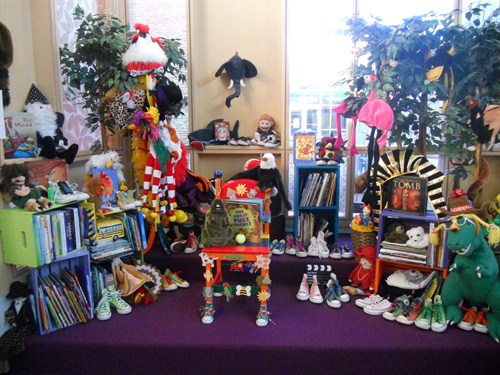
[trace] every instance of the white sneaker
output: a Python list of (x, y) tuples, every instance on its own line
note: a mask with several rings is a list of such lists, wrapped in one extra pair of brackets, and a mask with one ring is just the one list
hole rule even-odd
[(90, 195), (87, 193), (77, 190), (78, 185), (75, 183), (71, 183), (70, 186), (73, 191), (73, 193), (76, 197), (78, 201), (83, 201), (89, 199), (90, 199)]
[(365, 306), (363, 309), (364, 312), (370, 315), (381, 315), (385, 312), (390, 310), (393, 308), (393, 304), (388, 300), (387, 299), (383, 299), (370, 305)]
[(64, 204), (76, 202), (78, 201), (76, 195), (69, 193), (66, 194), (62, 192), (62, 191), (57, 184), (58, 183), (50, 183), (52, 188), (54, 189), (54, 202), (58, 204)]
[(296, 297), (298, 300), (305, 301), (309, 299), (310, 295), (309, 291), (309, 287), (307, 278), (307, 274), (304, 273), (303, 276), (298, 293), (297, 293)]
[(364, 298), (358, 299), (355, 302), (356, 306), (363, 308), (366, 306), (367, 306), (382, 300), (383, 299), (380, 295), (376, 294), (371, 294), (373, 295)]
[(321, 292), (319, 288), (316, 275), (314, 275), (313, 278), (313, 282), (310, 289), (310, 294), (309, 301), (319, 304), (323, 303), (323, 298), (321, 294)]
[(312, 236), (310, 240), (311, 241), (309, 247), (308, 245), (307, 255), (313, 257), (318, 257), (319, 255), (319, 248), (316, 237)]
[(327, 243), (325, 239), (325, 236), (323, 231), (319, 231), (318, 233), (317, 240), (316, 239), (318, 250), (319, 258), (329, 258), (330, 254), (330, 251), (327, 245)]

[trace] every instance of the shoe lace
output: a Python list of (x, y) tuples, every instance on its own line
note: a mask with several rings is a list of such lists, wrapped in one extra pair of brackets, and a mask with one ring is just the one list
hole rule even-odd
[(432, 317), (433, 317), (435, 321), (440, 322), (444, 319), (444, 311), (442, 307), (442, 304), (436, 303), (435, 302), (432, 306)]
[(462, 320), (470, 323), (474, 323), (477, 319), (478, 317), (478, 313), (475, 311), (471, 309), (466, 309), (465, 315), (463, 316)]
[(181, 271), (170, 271), (169, 276), (171, 280), (177, 280), (179, 282), (184, 282), (185, 280), (180, 277), (180, 274), (183, 272)]
[(111, 300), (111, 296), (109, 292), (108, 294), (107, 292), (103, 294), (101, 299), (96, 307), (95, 311), (99, 314), (104, 312), (108, 309), (107, 304), (108, 306)]
[(215, 312), (215, 311), (212, 305), (204, 305), (206, 306), (202, 306), (198, 309), (200, 310), (200, 314), (202, 317), (205, 316), (209, 316), (214, 314)]

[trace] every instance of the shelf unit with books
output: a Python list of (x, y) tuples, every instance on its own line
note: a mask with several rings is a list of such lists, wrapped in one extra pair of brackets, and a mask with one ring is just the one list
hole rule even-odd
[(92, 288), (89, 258), (88, 253), (84, 248), (73, 252), (62, 258), (56, 259), (51, 263), (30, 270), (30, 280), (32, 289), (34, 293), (35, 309), (39, 333), (43, 335), (80, 323), (86, 323), (93, 318), (94, 307), (92, 297), (93, 293)]
[(434, 226), (439, 225), (443, 220), (436, 217), (435, 213), (427, 212), (423, 215), (383, 210), (379, 217), (379, 222), (377, 242), (377, 256), (375, 268), (375, 275), (374, 292), (378, 293), (381, 279), (385, 273), (392, 272), (398, 269), (413, 269), (421, 271), (423, 273), (429, 273), (433, 271), (439, 271), (445, 279), (448, 272), (449, 255), (445, 245), (446, 237), (442, 238), (439, 245), (432, 245), (430, 242), (427, 247), (419, 249), (415, 248), (399, 243), (383, 240), (391, 223), (397, 222), (403, 224), (406, 229), (421, 226), (427, 234), (431, 232)]
[(319, 229), (332, 232), (332, 236), (326, 238), (330, 246), (337, 242), (338, 234), (338, 207), (339, 177), (340, 167), (336, 165), (295, 165), (295, 187), (294, 206), (295, 214), (294, 225), (295, 237), (300, 236), (305, 246), (309, 245), (311, 236), (316, 236)]

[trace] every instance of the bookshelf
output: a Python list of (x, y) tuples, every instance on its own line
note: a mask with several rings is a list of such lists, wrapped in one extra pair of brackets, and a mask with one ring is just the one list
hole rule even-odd
[(435, 271), (442, 273), (443, 278), (446, 278), (448, 270), (449, 256), (445, 243), (447, 238), (442, 238), (440, 245), (434, 245), (430, 244), (425, 248), (421, 249), (405, 248), (405, 246), (384, 242), (384, 236), (390, 224), (396, 222), (402, 223), (407, 230), (417, 226), (421, 226), (427, 234), (433, 227), (444, 221), (443, 219), (438, 219), (433, 212), (426, 212), (425, 215), (420, 215), (383, 210), (379, 217), (379, 222), (377, 242), (377, 255), (375, 273), (374, 293), (378, 293), (381, 280), (385, 273), (392, 272), (398, 269), (413, 269), (421, 271), (423, 273), (428, 273)]
[(294, 227), (295, 237), (301, 236), (305, 246), (309, 245), (311, 237), (317, 235), (318, 228), (322, 228), (334, 234), (327, 239), (330, 246), (337, 242), (338, 234), (338, 203), (339, 179), (340, 166), (326, 165), (322, 166), (312, 165), (295, 165), (295, 185), (294, 208), (295, 212)]

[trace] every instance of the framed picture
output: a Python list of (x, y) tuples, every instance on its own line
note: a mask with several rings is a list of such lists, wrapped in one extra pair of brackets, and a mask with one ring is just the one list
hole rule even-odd
[(216, 122), (214, 125), (215, 136), (215, 140), (225, 142), (230, 140), (230, 126), (228, 121), (219, 121), (221, 122)]
[(414, 214), (419, 215), (425, 215), (427, 206), (427, 179), (416, 176), (406, 175), (400, 175), (389, 180), (383, 185), (387, 184), (387, 205), (386, 209), (390, 211)]
[(298, 132), (294, 133), (294, 162), (297, 164), (315, 164), (315, 154), (316, 134), (311, 131), (306, 132)]

